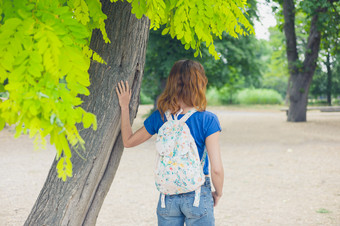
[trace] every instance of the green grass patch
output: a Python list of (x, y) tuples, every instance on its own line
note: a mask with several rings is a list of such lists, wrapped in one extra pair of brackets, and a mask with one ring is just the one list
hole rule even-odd
[(332, 212), (324, 208), (321, 208), (316, 211), (318, 213), (322, 213), (322, 214), (326, 213), (330, 213)]
[(281, 104), (283, 101), (281, 96), (277, 91), (269, 89), (243, 89), (237, 93), (236, 99), (238, 103), (246, 105), (257, 104)]
[(229, 91), (224, 88), (219, 90), (215, 88), (211, 88), (207, 90), (206, 96), (208, 105), (213, 106), (226, 105), (230, 105), (230, 103), (235, 104), (247, 106), (252, 105), (279, 105), (283, 103), (282, 97), (277, 91), (270, 89), (249, 89), (249, 88), (237, 91), (231, 94)]
[(206, 93), (206, 97), (208, 105), (213, 106), (217, 106), (222, 105), (221, 96), (219, 92), (216, 88), (211, 88), (209, 89), (208, 89)]

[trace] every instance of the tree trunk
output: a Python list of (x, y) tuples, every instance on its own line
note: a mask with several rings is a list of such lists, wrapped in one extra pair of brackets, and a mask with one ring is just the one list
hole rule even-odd
[(80, 133), (86, 143), (86, 152), (81, 154), (87, 159), (82, 159), (75, 153), (72, 158), (73, 168), (73, 177), (64, 182), (56, 176), (56, 161), (54, 161), (47, 178), (38, 198), (24, 225), (95, 225), (100, 208), (114, 178), (123, 150), (123, 146), (120, 134), (120, 109), (114, 87), (121, 80), (127, 80), (132, 88), (132, 94), (130, 108), (131, 124), (136, 115), (139, 101), (140, 86), (142, 79), (150, 21), (145, 17), (139, 20), (131, 12), (131, 7), (129, 3), (125, 2), (112, 3), (108, 0), (102, 0), (102, 11), (109, 17), (106, 21), (106, 29), (112, 44), (104, 44), (101, 33), (97, 30), (93, 32), (90, 46), (104, 58), (108, 65), (92, 62), (89, 70), (91, 83), (90, 90), (90, 96), (84, 98), (82, 108), (97, 115), (98, 127), (97, 132), (90, 129), (82, 130)]
[(302, 74), (298, 74), (291, 76), (290, 82), (289, 95), (289, 99), (290, 103), (288, 113), (288, 117), (287, 121), (296, 122), (302, 122), (306, 121), (306, 112), (308, 100), (308, 95), (309, 89), (311, 82), (312, 75), (311, 75), (307, 73), (300, 73)]
[(327, 102), (330, 107), (332, 104), (332, 73), (330, 59), (330, 53), (328, 50), (326, 58), (327, 78)]
[(284, 31), (286, 38), (286, 48), (288, 64), (290, 74), (296, 74), (298, 70), (297, 69), (298, 57), (296, 40), (295, 25), (295, 8), (294, 1), (292, 0), (284, 0), (283, 3), (284, 25)]
[(296, 43), (295, 26), (295, 8), (293, 0), (284, 0), (283, 5), (283, 11), (285, 23), (284, 26), (284, 30), (286, 38), (287, 51), (287, 55), (290, 77), (287, 91), (288, 91), (290, 104), (288, 114), (287, 121), (296, 122), (301, 122), (306, 121), (306, 115), (309, 89), (316, 66), (316, 63), (320, 47), (321, 34), (317, 27), (319, 15), (327, 9), (318, 8), (312, 18), (308, 40), (303, 63), (298, 60), (298, 56)]

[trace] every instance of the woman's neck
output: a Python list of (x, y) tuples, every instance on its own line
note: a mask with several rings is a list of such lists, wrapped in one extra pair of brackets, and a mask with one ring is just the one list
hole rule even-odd
[(182, 113), (181, 111), (181, 114), (185, 114), (186, 113), (193, 108), (193, 106), (189, 106), (182, 102), (179, 103), (179, 104), (182, 110), (183, 109)]

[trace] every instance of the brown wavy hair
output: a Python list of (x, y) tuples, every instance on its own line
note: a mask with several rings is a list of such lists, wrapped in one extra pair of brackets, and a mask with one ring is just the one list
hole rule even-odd
[(206, 86), (208, 82), (203, 66), (199, 62), (191, 60), (178, 60), (173, 66), (168, 77), (165, 89), (159, 98), (157, 103), (157, 107), (163, 119), (163, 115), (165, 111), (170, 110), (172, 114), (177, 113), (180, 109), (179, 101), (182, 101), (187, 105), (195, 108), (199, 111), (205, 111), (207, 103), (205, 94), (206, 90)]

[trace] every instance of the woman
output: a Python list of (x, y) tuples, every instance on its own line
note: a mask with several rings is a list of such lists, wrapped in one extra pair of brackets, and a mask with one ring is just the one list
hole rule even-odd
[[(201, 194), (200, 203), (198, 207), (189, 204), (194, 198), (196, 192), (192, 192), (176, 195), (167, 195), (165, 199), (166, 204), (166, 208), (161, 208), (161, 200), (159, 201), (157, 209), (158, 225), (163, 226), (167, 225), (171, 226), (187, 225), (205, 225), (203, 226), (214, 225), (215, 220), (214, 217), (213, 209), (218, 203), (222, 195), (224, 174), (219, 144), (219, 135), (221, 128), (218, 119), (213, 113), (206, 111), (206, 99), (205, 94), (207, 82), (203, 66), (198, 62), (190, 60), (181, 60), (176, 62), (172, 68), (164, 91), (160, 97), (157, 104), (157, 110), (150, 115), (144, 122), (144, 126), (134, 133), (132, 131), (129, 116), (129, 103), (131, 95), (131, 91), (127, 82), (122, 81), (117, 85), (116, 90), (121, 108), (121, 130), (124, 147), (134, 147), (144, 142), (150, 138), (159, 130), (166, 120), (164, 113), (168, 110), (174, 115), (179, 112), (178, 119), (193, 108), (197, 110), (186, 122), (195, 141), (200, 158), (202, 157), (206, 147), (208, 155), (203, 170), (206, 176), (205, 181), (201, 188)], [(209, 158), (211, 166), (211, 178), (215, 191), (211, 191), (209, 172)]]

